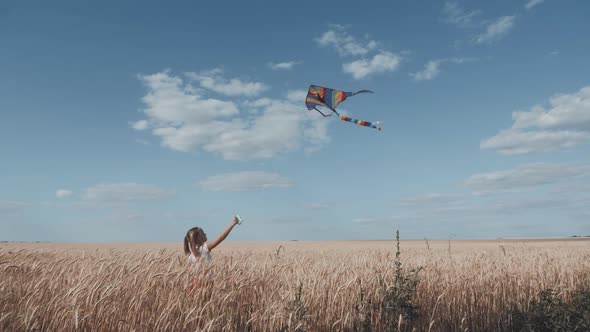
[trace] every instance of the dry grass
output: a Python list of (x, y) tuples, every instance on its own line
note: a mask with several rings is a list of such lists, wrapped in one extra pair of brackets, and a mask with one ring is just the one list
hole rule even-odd
[[(209, 286), (188, 294), (192, 272), (187, 266), (179, 244), (125, 245), (105, 245), (0, 244), (0, 331), (44, 330), (53, 331), (101, 330), (106, 331), (139, 331), (158, 330), (181, 331), (280, 331), (352, 331), (354, 324), (364, 320), (369, 304), (380, 304), (383, 289), (394, 282), (395, 243), (391, 241), (353, 241), (349, 242), (324, 242), (224, 243), (215, 251)], [(402, 321), (400, 327), (426, 331), (502, 331), (510, 329), (510, 310), (525, 307), (543, 288), (559, 289), (564, 297), (576, 289), (590, 289), (590, 240), (584, 239), (524, 241), (401, 241), (401, 262), (404, 269), (424, 267), (418, 274), (420, 281), (412, 302), (420, 307), (420, 317), (415, 321)], [(375, 331), (385, 329), (378, 321), (379, 312), (374, 312), (371, 323)]]

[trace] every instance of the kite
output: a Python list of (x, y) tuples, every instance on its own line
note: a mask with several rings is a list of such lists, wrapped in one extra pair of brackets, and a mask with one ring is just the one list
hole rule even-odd
[(306, 96), (306, 105), (309, 111), (313, 109), (319, 112), (322, 116), (327, 117), (333, 114), (325, 114), (315, 106), (322, 106), (327, 108), (339, 116), (340, 120), (341, 120), (376, 129), (381, 130), (379, 126), (382, 122), (378, 121), (373, 123), (366, 121), (351, 118), (340, 114), (336, 111), (336, 107), (347, 98), (360, 93), (374, 93), (369, 90), (362, 90), (355, 92), (347, 92), (324, 87), (313, 85), (311, 85)]

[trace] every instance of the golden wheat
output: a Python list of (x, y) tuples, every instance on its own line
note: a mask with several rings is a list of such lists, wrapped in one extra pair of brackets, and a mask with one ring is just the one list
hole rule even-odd
[[(73, 246), (0, 244), (0, 331), (38, 330), (49, 331), (249, 331), (351, 331), (370, 314), (369, 321), (374, 330), (384, 329), (378, 320), (380, 308), (370, 306), (380, 303), (384, 289), (395, 282), (395, 246), (393, 242), (291, 242), (266, 244), (228, 243), (215, 252), (207, 286), (190, 290), (192, 274), (178, 244), (150, 248), (138, 246)], [(420, 331), (501, 331), (510, 329), (510, 310), (524, 308), (544, 288), (558, 289), (565, 298), (576, 289), (590, 289), (590, 240), (564, 241), (439, 241), (421, 242), (402, 241), (401, 263), (405, 271), (420, 267), (419, 282), (412, 302), (419, 306), (420, 314), (416, 321), (398, 319), (397, 324)]]

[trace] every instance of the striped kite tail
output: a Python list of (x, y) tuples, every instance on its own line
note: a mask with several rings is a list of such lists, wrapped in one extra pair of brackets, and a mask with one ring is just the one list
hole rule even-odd
[(351, 118), (343, 115), (340, 115), (339, 118), (344, 121), (355, 123), (359, 125), (368, 127), (376, 129), (380, 131), (381, 129), (382, 128), (378, 126), (381, 124), (381, 121), (377, 121), (372, 123), (370, 122), (365, 121)]

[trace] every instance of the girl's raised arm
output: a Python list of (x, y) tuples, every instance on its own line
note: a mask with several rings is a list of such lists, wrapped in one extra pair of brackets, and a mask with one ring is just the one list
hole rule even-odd
[(238, 219), (234, 216), (230, 224), (214, 241), (210, 242), (207, 243), (207, 247), (210, 251), (212, 250), (227, 237), (235, 225), (238, 224)]

